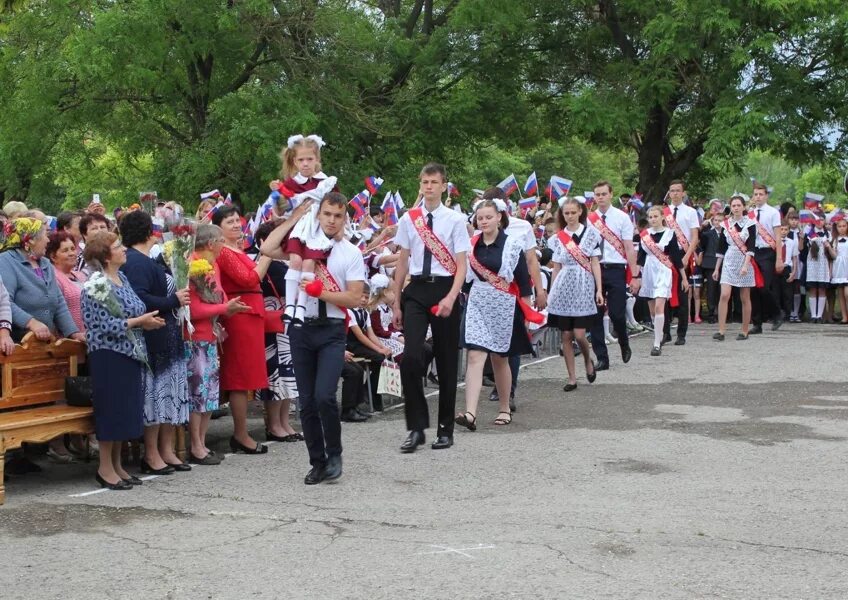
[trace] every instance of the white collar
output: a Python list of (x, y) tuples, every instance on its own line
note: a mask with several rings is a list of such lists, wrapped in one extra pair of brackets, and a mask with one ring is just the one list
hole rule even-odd
[(434, 214), (444, 207), (444, 205), (441, 201), (440, 204), (432, 211), (428, 211), (427, 207), (426, 209), (426, 204), (422, 201), (421, 205), (422, 213), (425, 217), (429, 214)]
[[(299, 172), (294, 175), (293, 180), (297, 183), (301, 185), (305, 184), (310, 179), (302, 175)], [(323, 172), (319, 172), (312, 176), (312, 178), (317, 180), (326, 179), (327, 177)]]
[(651, 227), (648, 228), (649, 233), (653, 234), (660, 233), (666, 233), (664, 232), (668, 230), (668, 228), (664, 228), (661, 230), (656, 229)]
[(572, 232), (568, 230), (567, 226), (566, 225), (565, 231), (569, 233), (569, 235), (572, 235), (581, 236), (586, 226), (583, 224), (578, 222), (578, 228), (576, 231)]

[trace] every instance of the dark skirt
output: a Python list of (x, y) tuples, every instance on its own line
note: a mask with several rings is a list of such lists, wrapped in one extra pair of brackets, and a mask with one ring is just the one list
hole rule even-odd
[(590, 329), (598, 315), (576, 316), (565, 316), (549, 314), (547, 321), (548, 327), (559, 329), (561, 331), (572, 331), (575, 329)]
[(87, 356), (92, 383), (96, 438), (101, 441), (122, 441), (135, 439), (141, 437), (143, 432), (143, 412), (144, 398), (142, 388), (142, 369), (146, 368), (143, 364), (123, 354), (107, 350), (95, 350)]
[(460, 330), (461, 334), (460, 347), (469, 350), (476, 350), (498, 355), (504, 357), (525, 355), (533, 353), (533, 347), (530, 341), (530, 336), (525, 325), (523, 313), (516, 302), (513, 317), (512, 331), (509, 350), (505, 353), (495, 352), (490, 349), (474, 344), (467, 343), (465, 340), (465, 313), (463, 316)]

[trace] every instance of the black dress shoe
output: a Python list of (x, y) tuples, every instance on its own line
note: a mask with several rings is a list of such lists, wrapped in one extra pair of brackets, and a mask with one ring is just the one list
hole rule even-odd
[(563, 390), (566, 392), (570, 392), (573, 391), (577, 389), (577, 384), (575, 383), (568, 383), (564, 386)]
[(431, 444), (431, 448), (435, 450), (441, 449), (445, 449), (450, 448), (453, 444), (453, 437), (446, 435), (441, 435)]
[(604, 360), (602, 359), (597, 361), (594, 365), (595, 371), (602, 371), (609, 370), (609, 364), (608, 360)]
[(143, 474), (164, 475), (169, 475), (174, 473), (175, 471), (174, 467), (166, 464), (164, 468), (156, 469), (152, 468), (146, 460), (142, 460), (140, 464), (140, 469)]
[(342, 412), (340, 417), (341, 421), (345, 422), (358, 423), (367, 421), (368, 417), (364, 416), (354, 409), (349, 409)]
[(781, 318), (778, 318), (773, 321), (772, 326), (772, 331), (778, 331), (785, 321)]
[(192, 470), (191, 464), (183, 463), (174, 464), (166, 463), (170, 466), (177, 472), (187, 472)]
[(414, 431), (416, 430), (410, 432), (408, 436), (401, 446), (400, 448), (402, 453), (414, 453), (417, 447), (425, 443), (425, 436), (423, 431)]
[(680, 346), (685, 345), (686, 341), (685, 338), (681, 337), (679, 337), (675, 340), (674, 345), (676, 346)]
[(587, 381), (590, 383), (594, 383), (597, 377), (597, 371), (593, 369), (592, 373), (587, 373), (586, 378), (587, 376)]
[(281, 436), (274, 435), (270, 430), (266, 430), (265, 434), (266, 436), (266, 441), (284, 442), (288, 441), (288, 434)]
[(304, 479), (304, 483), (307, 485), (315, 485), (323, 481), (324, 477), (324, 466), (313, 466), (311, 470), (307, 474)]
[(664, 334), (663, 339), (662, 337), (661, 345), (663, 345), (669, 342), (671, 342), (672, 339), (670, 334)]
[(342, 474), (342, 457), (337, 455), (335, 456), (330, 456), (324, 469), (324, 481), (329, 481), (327, 482), (338, 480)]
[(122, 479), (123, 481), (128, 483), (133, 486), (138, 486), (143, 485), (143, 481), (139, 478), (137, 476), (131, 475), (126, 479)]
[(132, 489), (132, 484), (124, 480), (119, 478), (118, 482), (114, 483), (111, 483), (107, 481), (97, 473), (96, 476), (96, 480), (102, 488), (107, 488), (111, 490), (121, 491), (128, 490)]
[(264, 454), (268, 452), (268, 447), (257, 442), (256, 447), (254, 448), (250, 448), (242, 444), (235, 439), (235, 437), (230, 437), (229, 443), (231, 450), (235, 453), (241, 452), (247, 454)]
[(749, 331), (749, 335), (760, 334), (762, 334), (762, 327), (759, 325), (757, 325), (752, 327)]
[(632, 356), (632, 352), (629, 345), (621, 347), (621, 352), (622, 360), (625, 364), (629, 362)]

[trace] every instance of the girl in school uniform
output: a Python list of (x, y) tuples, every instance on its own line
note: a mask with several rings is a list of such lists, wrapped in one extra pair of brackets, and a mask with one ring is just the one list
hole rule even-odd
[(826, 305), (826, 293), (831, 281), (831, 270), (827, 252), (832, 251), (830, 235), (824, 226), (824, 220), (821, 216), (817, 215), (815, 223), (807, 235), (807, 240), (809, 249), (807, 259), (805, 287), (807, 291), (811, 323), (821, 323)]
[(712, 338), (722, 342), (725, 338), (728, 304), (733, 288), (739, 289), (742, 308), (742, 324), (741, 331), (737, 336), (737, 340), (747, 340), (751, 316), (751, 304), (750, 289), (756, 286), (756, 265), (753, 261), (756, 244), (756, 223), (747, 217), (743, 197), (733, 196), (730, 202), (730, 215), (723, 223), (719, 247), (716, 254), (717, 262), (713, 278), (721, 283), (721, 293), (719, 303), (719, 330)]
[(833, 218), (831, 247), (828, 252), (833, 260), (831, 272), (831, 283), (836, 289), (842, 313), (841, 324), (848, 324), (848, 221), (846, 221), (845, 216), (841, 214)]
[(600, 245), (601, 237), (597, 229), (586, 225), (588, 211), (586, 205), (575, 198), (563, 199), (556, 216), (559, 231), (555, 235), (551, 289), (548, 300), (548, 326), (560, 329), (562, 337), (562, 348), (568, 376), (564, 391), (569, 392), (577, 389), (575, 359), (573, 343), (576, 339), (584, 360), (587, 380), (591, 383), (596, 380), (596, 372), (593, 365), (588, 341), (585, 334), (597, 314), (598, 308), (604, 301), (602, 291), (600, 263)]
[(654, 344), (650, 352), (651, 356), (660, 356), (665, 318), (665, 302), (673, 299), (674, 291), (677, 287), (676, 281), (679, 276), (682, 290), (688, 294), (689, 284), (682, 260), (683, 254), (673, 230), (666, 227), (661, 206), (653, 206), (648, 211), (647, 215), (649, 227), (642, 232), (637, 259), (637, 263), (641, 266), (642, 282), (638, 295), (648, 299), (649, 309), (653, 316), (654, 336)]

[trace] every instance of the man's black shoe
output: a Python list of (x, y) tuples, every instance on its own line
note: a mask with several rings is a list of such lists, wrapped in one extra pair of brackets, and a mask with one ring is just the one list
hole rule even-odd
[(411, 431), (406, 439), (400, 447), (402, 453), (414, 453), (417, 447), (425, 443), (425, 436), (423, 431)]
[(609, 364), (608, 360), (605, 360), (601, 359), (597, 361), (596, 361), (594, 366), (596, 371), (602, 371), (609, 370)]
[(432, 443), (431, 448), (435, 450), (441, 449), (445, 449), (450, 448), (453, 444), (453, 436), (441, 435)]
[(772, 331), (776, 331), (780, 329), (784, 322), (785, 321), (781, 318), (777, 318), (773, 321), (772, 326)]
[(749, 335), (758, 334), (762, 334), (762, 326), (760, 325), (754, 325), (749, 331)]
[(679, 337), (675, 340), (674, 345), (676, 346), (680, 346), (685, 345), (686, 341), (686, 339), (682, 337)]
[(672, 339), (670, 334), (664, 334), (663, 339), (662, 337), (661, 345), (663, 345), (666, 343), (671, 342)]
[(335, 456), (330, 456), (324, 469), (323, 474), (324, 475), (323, 480), (329, 482), (337, 480), (342, 474), (342, 460), (341, 456), (337, 455)]
[(304, 483), (307, 485), (315, 485), (319, 483), (324, 480), (324, 467), (313, 466), (311, 470), (307, 474), (304, 479)]
[(625, 364), (629, 362), (632, 356), (632, 352), (629, 345), (621, 347), (621, 352), (622, 360)]
[(364, 422), (368, 420), (367, 416), (363, 415), (354, 409), (350, 409), (343, 411), (340, 417), (342, 422), (349, 422), (353, 423)]

